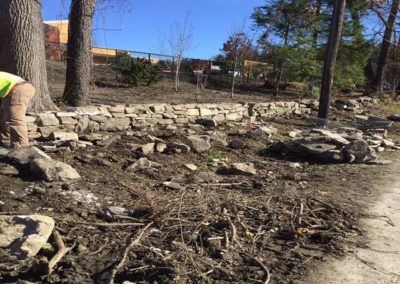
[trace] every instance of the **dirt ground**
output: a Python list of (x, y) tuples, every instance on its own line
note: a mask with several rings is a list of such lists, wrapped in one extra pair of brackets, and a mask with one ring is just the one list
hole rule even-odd
[[(0, 283), (14, 283), (25, 280), (35, 283), (109, 283), (114, 277), (117, 284), (127, 280), (136, 283), (298, 283), (325, 260), (332, 256), (342, 258), (349, 254), (364, 236), (360, 221), (370, 200), (378, 198), (380, 192), (370, 184), (384, 177), (391, 165), (337, 164), (320, 164), (300, 160), (294, 161), (271, 155), (267, 144), (253, 139), (244, 134), (252, 125), (222, 125), (217, 129), (228, 134), (228, 140), (237, 139), (245, 142), (246, 148), (234, 150), (224, 146), (215, 146), (203, 154), (151, 153), (146, 157), (162, 166), (137, 172), (127, 171), (126, 167), (140, 157), (129, 145), (148, 143), (147, 133), (168, 142), (182, 141), (189, 129), (139, 129), (128, 135), (120, 132), (121, 138), (109, 146), (96, 146), (69, 152), (54, 153), (53, 157), (71, 164), (82, 175), (82, 180), (71, 183), (49, 183), (36, 181), (31, 178), (5, 174), (0, 174), (0, 214), (16, 213), (21, 214), (37, 213), (53, 217), (66, 245), (72, 249), (58, 264), (56, 269), (50, 276), (42, 275), (39, 264), (54, 255), (55, 248), (40, 252), (39, 263), (33, 270), (23, 271), (15, 275), (0, 276)], [(103, 89), (93, 98), (102, 103), (119, 102), (186, 102), (177, 94), (169, 93), (165, 95), (153, 91), (143, 99), (143, 92), (122, 94), (111, 89)], [(218, 174), (217, 179), (198, 184), (190, 181), (198, 172), (215, 172), (221, 162), (229, 164), (236, 162), (252, 162), (258, 171), (256, 176)], [(278, 128), (278, 134), (273, 140), (287, 139), (287, 132), (294, 129), (306, 130), (315, 127), (306, 116), (273, 119), (264, 123)], [(122, 219), (100, 213), (111, 206), (122, 207), (131, 210), (129, 217)], [(182, 188), (170, 188), (163, 183), (181, 175), (188, 175), (189, 182)], [(348, 126), (349, 113), (335, 113), (332, 118), (336, 125)], [(267, 98), (247, 93), (235, 99), (249, 101)], [(205, 100), (218, 101), (216, 94), (210, 91)], [(193, 173), (183, 165), (195, 164), (199, 170)], [(381, 158), (392, 158), (395, 152), (380, 153)], [(397, 135), (398, 126), (389, 133)], [(52, 82), (50, 87), (54, 88), (60, 83)], [(372, 110), (383, 114), (385, 110)], [(195, 128), (197, 132), (208, 130)]]

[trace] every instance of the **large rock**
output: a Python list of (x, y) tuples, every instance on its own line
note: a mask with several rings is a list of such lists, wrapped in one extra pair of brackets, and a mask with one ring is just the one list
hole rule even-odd
[(349, 163), (361, 163), (376, 159), (374, 155), (367, 142), (363, 140), (355, 140), (350, 144), (345, 147), (342, 151), (345, 161)]
[(36, 158), (31, 161), (29, 165), (30, 166), (30, 170), (33, 176), (37, 178), (46, 180), (47, 181), (66, 181), (79, 179), (80, 177), (79, 173), (71, 166), (63, 162), (55, 160), (50, 160), (42, 158)]
[(342, 146), (344, 146), (350, 144), (350, 141), (349, 141), (341, 136), (340, 134), (324, 129), (312, 129), (310, 133), (316, 133), (322, 135), (335, 144)]
[(26, 165), (30, 163), (33, 160), (38, 158), (48, 160), (52, 160), (51, 157), (41, 150), (33, 146), (31, 147), (27, 147), (15, 149), (12, 150), (7, 152), (6, 157), (9, 159), (14, 163), (18, 164), (19, 165)]
[(15, 267), (30, 261), (47, 242), (54, 228), (55, 222), (52, 218), (40, 215), (33, 215), (1, 216), (0, 214), (0, 270), (4, 271), (7, 270), (9, 271), (14, 269)]
[(210, 137), (208, 136), (194, 135), (193, 135), (186, 137), (187, 143), (195, 152), (200, 153), (204, 152), (210, 149), (211, 148), (210, 141)]
[(59, 125), (59, 121), (56, 116), (52, 113), (39, 113), (38, 116), (38, 125), (41, 126), (55, 126)]

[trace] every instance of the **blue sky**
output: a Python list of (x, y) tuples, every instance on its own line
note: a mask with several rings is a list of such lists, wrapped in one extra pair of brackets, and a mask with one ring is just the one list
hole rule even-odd
[[(158, 53), (162, 50), (160, 42), (169, 32), (170, 26), (176, 22), (183, 22), (187, 15), (193, 26), (193, 48), (185, 56), (206, 59), (217, 54), (231, 32), (236, 29), (240, 29), (245, 18), (246, 29), (251, 30), (252, 23), (250, 16), (254, 8), (263, 4), (265, 0), (142, 0), (130, 0), (130, 4), (121, 7), (117, 5), (123, 0), (107, 0), (115, 3), (114, 7), (107, 10), (103, 13), (97, 13), (94, 25), (95, 33), (95, 45), (105, 47)], [(54, 20), (67, 19), (70, 0), (43, 0), (43, 16), (45, 20)]]

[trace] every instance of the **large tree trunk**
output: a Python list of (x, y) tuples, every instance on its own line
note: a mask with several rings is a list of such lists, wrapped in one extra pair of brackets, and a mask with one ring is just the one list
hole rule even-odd
[(326, 126), (328, 121), (330, 97), (333, 81), (335, 70), (336, 61), (341, 35), (343, 24), (343, 19), (346, 2), (346, 0), (335, 0), (334, 10), (333, 12), (329, 37), (328, 45), (326, 53), (321, 86), (321, 90), (319, 104), (319, 110), (318, 117), (322, 120), (322, 124)]
[(389, 54), (394, 27), (396, 18), (399, 10), (399, 6), (400, 0), (393, 0), (391, 7), (390, 13), (388, 19), (381, 46), (378, 64), (374, 79), (370, 87), (370, 91), (373, 94), (377, 93), (381, 94), (385, 91), (383, 89), (385, 78), (385, 71)]
[(50, 96), (47, 83), (47, 76), (44, 41), (44, 31), (41, 8), (41, 0), (0, 0), (0, 70), (15, 74), (31, 82), (36, 90), (36, 95), (31, 101), (30, 110), (37, 111), (53, 110), (57, 109)]
[(89, 93), (91, 80), (92, 58), (91, 50), (92, 36), (92, 22), (95, 10), (95, 0), (72, 0), (71, 3), (69, 17), (69, 33), (67, 51), (67, 62), (66, 83), (63, 98), (69, 105), (78, 106), (86, 105), (90, 103), (90, 98)]

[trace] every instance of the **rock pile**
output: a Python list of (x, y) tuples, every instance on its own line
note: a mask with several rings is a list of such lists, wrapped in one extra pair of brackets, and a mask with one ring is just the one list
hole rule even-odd
[(279, 142), (272, 145), (269, 149), (274, 153), (293, 156), (304, 159), (332, 163), (377, 163), (377, 159), (376, 152), (381, 152), (390, 149), (400, 149), (400, 143), (396, 143), (387, 138), (387, 131), (384, 129), (374, 129), (365, 133), (355, 128), (343, 127), (332, 130), (322, 129), (312, 129), (306, 136), (293, 138), (284, 142)]

